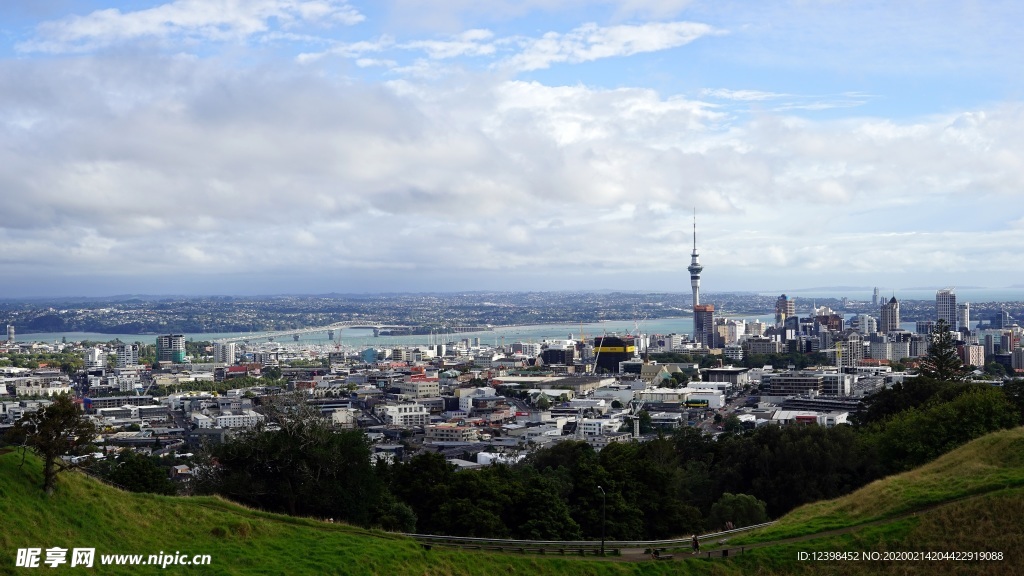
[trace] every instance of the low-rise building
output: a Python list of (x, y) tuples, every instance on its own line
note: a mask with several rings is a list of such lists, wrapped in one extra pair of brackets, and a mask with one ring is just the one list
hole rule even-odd
[(475, 427), (462, 425), (455, 423), (443, 423), (439, 424), (426, 426), (424, 438), (426, 442), (474, 442), (478, 440), (479, 432)]

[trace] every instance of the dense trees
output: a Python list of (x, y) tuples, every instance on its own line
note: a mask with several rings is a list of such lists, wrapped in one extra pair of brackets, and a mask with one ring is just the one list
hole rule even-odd
[(768, 520), (764, 502), (752, 496), (745, 494), (738, 494), (724, 493), (720, 499), (712, 506), (708, 520), (708, 525), (723, 529), (730, 527), (737, 528), (759, 524)]
[(159, 458), (142, 455), (130, 450), (125, 450), (112, 459), (105, 460), (93, 466), (91, 471), (114, 485), (133, 492), (146, 492), (159, 494), (172, 495), (177, 494), (177, 486), (169, 479), (166, 466), (158, 462)]
[(762, 426), (750, 431), (734, 426), (716, 439), (690, 427), (641, 443), (614, 443), (597, 452), (585, 442), (566, 441), (535, 451), (517, 465), (498, 464), (478, 470), (459, 472), (438, 453), (419, 453), (406, 462), (369, 466), (369, 447), (358, 432), (333, 431), (322, 419), (293, 410), (276, 416), (281, 429), (253, 431), (213, 451), (219, 471), (205, 482), (208, 489), (254, 506), (296, 514), (343, 519), (353, 523), (396, 530), (469, 536), (559, 540), (600, 538), (602, 531), (602, 503), (605, 509), (604, 533), (609, 540), (660, 539), (759, 522), (782, 515), (800, 504), (841, 496), (879, 477), (916, 466), (984, 433), (1018, 424), (1024, 407), (1024, 382), (1013, 382), (1002, 388), (920, 378), (877, 393), (867, 400), (863, 419), (854, 426)]
[(361, 431), (337, 431), (311, 407), (299, 404), (285, 410), (271, 411), (271, 419), (277, 426), (274, 430), (262, 426), (239, 435), (228, 442), (212, 449), (211, 456), (218, 463), (199, 478), (199, 491), (218, 493), (240, 502), (264, 509), (292, 514), (335, 518), (362, 525), (373, 525), (375, 517), (385, 508), (391, 517), (401, 517), (404, 513), (394, 510), (394, 503), (387, 500), (384, 494), (384, 485), (371, 464), (369, 444)]

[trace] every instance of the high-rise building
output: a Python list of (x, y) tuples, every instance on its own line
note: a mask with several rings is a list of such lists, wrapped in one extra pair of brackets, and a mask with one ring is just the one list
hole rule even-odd
[(874, 306), (878, 306), (879, 304), (879, 288), (875, 287), (873, 291), (872, 304)]
[(851, 328), (864, 335), (877, 333), (879, 331), (878, 320), (867, 314), (859, 314), (852, 319)]
[(864, 352), (863, 340), (861, 334), (852, 330), (848, 330), (835, 339), (833, 356), (836, 366), (840, 368), (858, 366), (863, 358)]
[(15, 341), (15, 329), (14, 325), (7, 325), (7, 339), (10, 343)]
[(214, 358), (214, 362), (230, 364), (234, 364), (236, 355), (236, 344), (232, 342), (223, 343), (215, 342), (213, 346)]
[(139, 344), (122, 344), (124, 343), (118, 345), (116, 349), (117, 367), (120, 368), (137, 365), (139, 360)]
[(184, 335), (175, 335), (171, 334), (158, 336), (156, 342), (156, 358), (158, 362), (180, 363), (184, 362), (185, 352), (185, 342)]
[(950, 330), (958, 330), (958, 314), (955, 291), (950, 288), (939, 290), (936, 294), (936, 320), (944, 320), (948, 325)]
[(88, 348), (84, 353), (84, 365), (86, 369), (103, 368), (106, 362), (106, 357), (101, 349), (97, 347)]
[(879, 331), (886, 333), (892, 332), (900, 330), (900, 305), (894, 295), (890, 301), (882, 305), (881, 309)]
[(696, 306), (700, 304), (699, 295), (700, 274), (703, 268), (699, 262), (699, 255), (696, 246), (696, 231), (695, 216), (694, 214), (693, 231), (693, 250), (691, 256), (691, 262), (687, 269), (690, 274), (692, 293), (692, 302), (695, 311), (694, 313), (696, 319)]
[(632, 337), (602, 336), (594, 339), (594, 348), (597, 359), (596, 365), (598, 369), (602, 369), (608, 372), (618, 373), (619, 369), (619, 363), (634, 358), (636, 351), (635, 344)]
[(963, 329), (970, 330), (970, 304), (967, 302), (959, 305), (957, 309), (958, 315), (958, 328)]
[(775, 315), (777, 325), (783, 325), (787, 318), (795, 315), (795, 301), (782, 294), (777, 300), (776, 304)]
[(694, 307), (694, 341), (699, 343), (708, 348), (713, 348), (715, 343), (714, 309), (714, 305), (707, 304), (703, 305), (698, 305)]

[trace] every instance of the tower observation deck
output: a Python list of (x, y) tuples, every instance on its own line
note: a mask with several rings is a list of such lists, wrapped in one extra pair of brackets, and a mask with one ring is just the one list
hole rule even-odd
[(700, 305), (699, 294), (700, 275), (703, 269), (699, 261), (699, 256), (696, 245), (696, 231), (695, 216), (694, 214), (693, 233), (693, 250), (691, 256), (691, 262), (687, 269), (690, 273), (690, 277), (692, 290), (693, 306)]

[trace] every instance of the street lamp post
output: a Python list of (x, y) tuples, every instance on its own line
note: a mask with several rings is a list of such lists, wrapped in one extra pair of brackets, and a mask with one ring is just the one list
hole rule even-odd
[(605, 523), (606, 513), (606, 494), (604, 489), (599, 485), (598, 488), (602, 494), (602, 519), (601, 526), (602, 530), (601, 535), (601, 557), (605, 556), (605, 529), (606, 521)]

